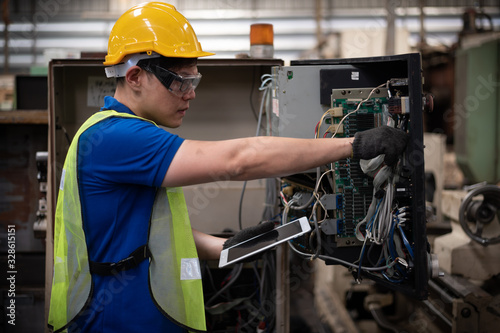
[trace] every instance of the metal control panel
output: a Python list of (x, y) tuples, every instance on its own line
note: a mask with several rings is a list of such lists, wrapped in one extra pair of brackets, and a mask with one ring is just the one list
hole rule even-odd
[(421, 69), (419, 53), (393, 56), (368, 58), (298, 61), (276, 70), (274, 134), (283, 137), (308, 138), (324, 138), (353, 137), (356, 133), (384, 125), (397, 128), (408, 133), (410, 138), (407, 148), (394, 166), (384, 165), (383, 155), (368, 161), (349, 158), (304, 173), (292, 175), (282, 179), (283, 221), (307, 215), (314, 231), (309, 236), (290, 242), (292, 249), (305, 257), (322, 259), (328, 264), (343, 265), (349, 269), (357, 281), (366, 278), (419, 299), (427, 299), (427, 282), (432, 272), (430, 268), (431, 261), (426, 234), (424, 180), (422, 108), (423, 104)]

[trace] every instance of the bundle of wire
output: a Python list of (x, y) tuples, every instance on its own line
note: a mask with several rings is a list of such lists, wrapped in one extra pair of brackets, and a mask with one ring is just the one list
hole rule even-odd
[[(215, 282), (207, 263), (203, 264), (204, 278), (208, 285), (204, 288), (207, 295), (211, 295), (205, 303), (206, 314), (210, 314), (207, 321), (208, 329), (213, 329), (222, 324), (220, 320), (222, 314), (232, 311), (237, 313), (236, 321), (228, 324), (237, 326), (235, 332), (242, 332), (255, 331), (257, 327), (263, 322), (269, 327), (274, 327), (275, 323), (274, 300), (276, 287), (275, 260), (272, 253), (263, 253), (260, 266), (255, 261), (252, 265), (253, 277), (254, 281), (251, 288), (243, 288), (234, 283), (244, 276), (247, 281), (251, 277), (247, 272), (243, 273), (244, 264), (235, 264), (222, 281), (218, 287)], [(240, 295), (246, 291), (252, 291), (248, 294)]]
[[(254, 331), (264, 322), (266, 327), (275, 327), (275, 308), (269, 305), (275, 304), (276, 276), (276, 265), (273, 253), (265, 252), (258, 262), (253, 263), (252, 268), (257, 287), (250, 289), (254, 292), (247, 296), (236, 298), (232, 295), (234, 291), (241, 291), (241, 286), (234, 286), (241, 276), (248, 278), (248, 274), (243, 274), (243, 263), (235, 264), (233, 268), (227, 275), (220, 286), (216, 286), (209, 268), (206, 264), (204, 274), (207, 278), (214, 293), (205, 303), (206, 313), (214, 315), (219, 315), (228, 311), (236, 311), (238, 315), (236, 332)], [(261, 85), (259, 89), (263, 94), (257, 119), (256, 137), (264, 131), (266, 135), (270, 135), (271, 129), (271, 99), (274, 79), (272, 75), (266, 74), (261, 77)], [(264, 220), (274, 220), (278, 206), (276, 201), (277, 195), (277, 182), (275, 178), (266, 180), (266, 199), (265, 208), (262, 214)], [(244, 181), (239, 204), (238, 220), (239, 228), (242, 231), (242, 205), (247, 182)], [(207, 323), (213, 326), (218, 323)], [(265, 114), (266, 120), (262, 121)]]
[[(289, 210), (301, 210), (312, 207), (312, 212), (309, 218), (309, 220), (313, 222), (315, 226), (315, 233), (317, 241), (317, 246), (314, 254), (306, 253), (298, 249), (295, 245), (293, 241), (289, 241), (290, 248), (295, 252), (304, 258), (312, 260), (318, 258), (324, 260), (332, 260), (347, 267), (356, 268), (359, 272), (362, 270), (374, 272), (378, 271), (382, 272), (390, 269), (399, 262), (401, 264), (402, 259), (398, 257), (395, 257), (384, 265), (380, 265), (373, 267), (362, 266), (362, 256), (364, 252), (364, 244), (360, 256), (359, 264), (353, 263), (337, 258), (320, 254), (321, 246), (321, 241), (319, 224), (324, 220), (318, 221), (316, 212), (318, 207), (322, 207), (326, 220), (327, 214), (327, 210), (320, 201), (319, 188), (322, 178), (329, 173), (334, 171), (330, 169), (323, 173), (318, 180), (312, 196), (305, 204), (297, 205), (297, 201), (293, 198), (288, 201), (284, 201), (285, 205), (282, 217), (282, 225), (288, 222)], [(391, 200), (389, 202), (385, 205), (390, 205)], [(283, 199), (283, 193), (281, 193)], [(383, 214), (381, 214), (381, 219)]]

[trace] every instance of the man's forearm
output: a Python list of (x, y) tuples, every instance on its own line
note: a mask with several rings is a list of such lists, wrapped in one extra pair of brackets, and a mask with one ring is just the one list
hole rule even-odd
[(194, 239), (198, 253), (199, 258), (203, 260), (215, 260), (219, 259), (223, 244), (227, 240), (224, 238), (216, 237), (202, 232), (192, 228), (193, 234)]
[(350, 157), (352, 153), (352, 144), (353, 138), (323, 139), (301, 139), (270, 137), (257, 137), (253, 138), (247, 138), (249, 144), (240, 152), (241, 158), (240, 166), (242, 166), (237, 175), (233, 179), (242, 180), (278, 176), (300, 172), (322, 165), (325, 165), (334, 161)]

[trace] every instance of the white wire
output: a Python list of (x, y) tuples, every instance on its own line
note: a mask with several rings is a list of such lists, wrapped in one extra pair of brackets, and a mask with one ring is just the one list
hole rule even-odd
[(382, 199), (381, 206), (374, 220), (372, 229), (373, 233), (371, 239), (374, 242), (379, 245), (386, 241), (390, 233), (390, 230), (392, 218), (393, 187), (392, 179), (389, 179), (386, 187), (385, 188), (385, 194)]
[[(272, 88), (273, 77), (269, 74), (265, 74), (261, 76), (262, 83), (258, 90), (264, 91), (259, 109), (259, 113), (257, 126), (255, 136), (259, 136), (261, 125), (262, 120), (262, 116), (264, 112), (265, 104), (268, 95)], [(246, 190), (247, 183), (246, 179), (243, 183), (240, 198), (239, 204), (238, 219), (240, 230), (243, 230), (242, 223), (242, 210), (244, 194)]]
[(272, 88), (273, 77), (268, 74), (266, 74), (261, 76), (261, 80), (263, 80), (260, 87), (259, 88), (260, 91), (264, 91), (264, 94), (261, 101), (259, 112), (258, 122), (255, 136), (259, 136), (262, 118), (262, 117), (267, 99), (267, 96)]
[[(341, 259), (329, 256), (322, 255), (318, 255), (318, 259), (319, 258), (325, 261), (327, 260), (331, 260), (347, 266), (355, 268), (359, 268), (359, 265), (352, 263), (346, 261)], [(361, 266), (361, 269), (367, 271), (380, 271), (388, 269), (394, 266), (400, 259), (400, 257), (396, 258), (390, 263), (384, 266), (378, 267), (371, 267)], [(290, 244), (290, 248), (295, 252), (303, 257), (310, 259), (313, 259), (315, 255), (304, 253), (297, 249), (292, 245), (294, 244)]]
[(335, 137), (340, 127), (340, 126), (347, 117), (352, 114), (360, 110), (361, 105), (369, 100), (371, 96), (377, 89), (387, 85), (387, 82), (384, 83), (372, 89), (369, 94), (367, 98), (359, 102), (356, 109), (346, 114), (337, 125), (337, 129), (336, 130), (332, 136), (332, 138)]
[(288, 212), (291, 206), (295, 203), (295, 199), (292, 198), (285, 206), (282, 215), (282, 219), (281, 224), (283, 225), (287, 223), (288, 223)]

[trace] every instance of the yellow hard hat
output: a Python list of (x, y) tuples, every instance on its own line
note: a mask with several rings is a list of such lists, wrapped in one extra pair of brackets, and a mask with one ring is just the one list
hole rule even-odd
[(182, 14), (178, 12), (174, 6), (161, 2), (150, 2), (140, 4), (131, 8), (122, 15), (116, 22), (111, 31), (108, 44), (108, 53), (103, 64), (108, 66), (119, 64), (123, 59), (127, 55), (145, 52), (150, 53), (155, 52), (166, 57), (195, 58), (213, 55), (215, 54), (203, 51), (195, 33), (191, 25), (188, 21)]

